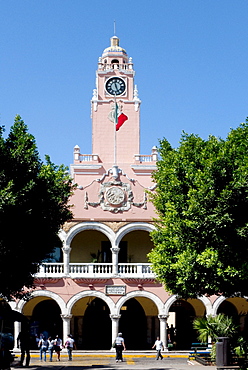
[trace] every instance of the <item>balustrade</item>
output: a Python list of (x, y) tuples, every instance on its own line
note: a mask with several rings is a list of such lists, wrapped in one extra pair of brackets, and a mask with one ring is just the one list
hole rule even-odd
[(86, 155), (88, 154), (79, 154), (79, 161), (82, 162), (93, 162), (91, 161), (98, 162), (99, 160), (99, 156), (94, 154), (90, 155), (92, 154)]
[(139, 155), (135, 155), (135, 161), (138, 162), (142, 163), (145, 162), (145, 163), (149, 162), (153, 162), (157, 160), (157, 157), (154, 157), (154, 155), (141, 155), (137, 154)]
[(127, 70), (125, 71), (131, 70), (133, 69), (133, 65), (132, 63), (126, 64), (112, 63), (114, 64), (104, 63), (99, 63), (99, 69), (102, 70)]
[[(69, 276), (73, 278), (80, 277), (98, 277), (107, 278), (113, 276), (113, 263), (69, 263)], [(118, 266), (118, 275), (123, 278), (140, 277), (140, 278), (145, 277), (149, 278), (155, 276), (151, 270), (151, 265), (148, 263), (119, 263)], [(62, 277), (65, 275), (63, 263), (43, 263), (40, 267), (39, 271), (36, 275), (36, 277)]]
[(36, 275), (37, 277), (41, 277), (45, 276), (47, 277), (52, 276), (50, 277), (58, 276), (64, 273), (64, 264), (62, 263), (42, 263), (44, 264), (40, 265), (39, 271)]

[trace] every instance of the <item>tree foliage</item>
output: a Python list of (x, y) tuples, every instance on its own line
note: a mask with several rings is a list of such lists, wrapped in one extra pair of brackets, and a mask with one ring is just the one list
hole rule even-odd
[(34, 137), (29, 133), (27, 128), (20, 116), (16, 116), (14, 123), (7, 138), (3, 138), (4, 128), (0, 127), (0, 248), (0, 295), (4, 297), (18, 296), (22, 291), (23, 286), (30, 287), (33, 281), (33, 276), (42, 260), (52, 252), (58, 231), (64, 222), (72, 218), (72, 214), (68, 205), (68, 200), (73, 190), (72, 182), (64, 166), (55, 166), (47, 156), (45, 164), (40, 160), (39, 155)]
[(152, 199), (158, 213), (157, 230), (153, 232), (152, 236), (155, 246), (149, 255), (154, 271), (159, 279), (169, 291), (183, 297), (193, 297), (203, 295), (222, 294), (226, 296), (241, 295), (248, 295), (248, 157), (248, 120), (237, 128), (230, 131), (226, 140), (220, 139), (210, 135), (206, 141), (196, 135), (183, 133), (178, 149), (173, 149), (167, 140), (163, 139), (160, 143), (160, 151), (161, 159), (158, 163), (158, 169), (154, 176), (154, 180), (157, 184), (157, 190)]
[(223, 314), (219, 314), (215, 316), (201, 317), (196, 318), (193, 323), (193, 328), (197, 330), (198, 334), (198, 339), (202, 342), (208, 342), (208, 337), (211, 337), (211, 341), (215, 343), (219, 337), (223, 337), (234, 338), (237, 334), (239, 326), (235, 324), (233, 318), (227, 316)]

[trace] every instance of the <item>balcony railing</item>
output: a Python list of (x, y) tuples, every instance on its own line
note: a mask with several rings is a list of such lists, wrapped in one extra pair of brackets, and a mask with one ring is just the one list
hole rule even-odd
[[(66, 273), (65, 265), (62, 263), (43, 263), (40, 267), (39, 272), (35, 276), (38, 278), (61, 278), (67, 276), (74, 278), (108, 278), (116, 276), (114, 272), (114, 267), (112, 263), (70, 263), (69, 266), (68, 273)], [(122, 278), (154, 278), (154, 274), (151, 270), (151, 265), (148, 263), (119, 263), (117, 270), (117, 275)]]
[(112, 276), (112, 271), (113, 265), (110, 263), (93, 263), (89, 264), (85, 263), (70, 263), (69, 268), (69, 275), (74, 278), (79, 277), (87, 276), (94, 277), (101, 277), (102, 275), (107, 276)]
[(147, 263), (148, 264), (126, 263), (122, 263), (118, 265), (118, 272), (122, 277), (133, 276), (137, 277), (143, 275), (141, 276), (145, 275), (153, 276), (153, 274), (151, 270), (151, 265)]
[(64, 264), (62, 263), (43, 263), (40, 267), (39, 271), (37, 274), (38, 277), (59, 277), (64, 275)]

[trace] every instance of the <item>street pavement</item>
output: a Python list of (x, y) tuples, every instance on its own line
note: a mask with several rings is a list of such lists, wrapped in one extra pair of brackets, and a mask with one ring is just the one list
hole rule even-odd
[[(188, 361), (188, 353), (183, 354), (169, 353), (163, 353), (163, 360), (155, 360), (156, 352), (150, 353), (130, 353), (123, 352), (123, 362), (116, 363), (115, 358), (115, 353), (111, 352), (107, 353), (78, 353), (74, 350), (73, 355), (73, 360), (69, 361), (66, 353), (62, 354), (60, 362), (56, 361), (56, 354), (51, 362), (48, 361), (44, 362), (39, 361), (38, 353), (36, 354), (31, 354), (31, 360), (29, 368), (33, 370), (43, 370), (47, 369), (52, 370), (76, 370), (80, 368), (84, 370), (90, 369), (92, 370), (96, 369), (109, 370), (115, 369), (126, 370), (155, 370), (160, 369), (169, 370), (216, 370), (216, 366), (203, 366), (194, 361)], [(11, 368), (17, 370), (18, 366), (19, 354), (17, 357)], [(193, 366), (193, 369), (189, 368)]]

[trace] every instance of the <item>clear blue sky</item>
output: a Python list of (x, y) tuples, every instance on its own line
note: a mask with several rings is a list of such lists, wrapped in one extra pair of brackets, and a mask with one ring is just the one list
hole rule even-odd
[(0, 42), (1, 46), (0, 67), (0, 124), (5, 126), (8, 133), (16, 114), (20, 114), (36, 139), (42, 161), (45, 154), (49, 154), (54, 163), (69, 165), (73, 160), (73, 147), (78, 143), (82, 154), (91, 154), (91, 134), (90, 101), (95, 83), (95, 74), (98, 58), (109, 44), (109, 40), (114, 32), (113, 24), (116, 20), (116, 34), (120, 39), (120, 44), (133, 59), (136, 74), (135, 78), (141, 101), (141, 154), (150, 154), (151, 147), (158, 144), (158, 139), (166, 137), (173, 147), (177, 147), (183, 130), (206, 138), (211, 134), (225, 138), (231, 127), (235, 128), (248, 117), (248, 0), (126, 0), (122, 1), (82, 0), (0, 0)]

